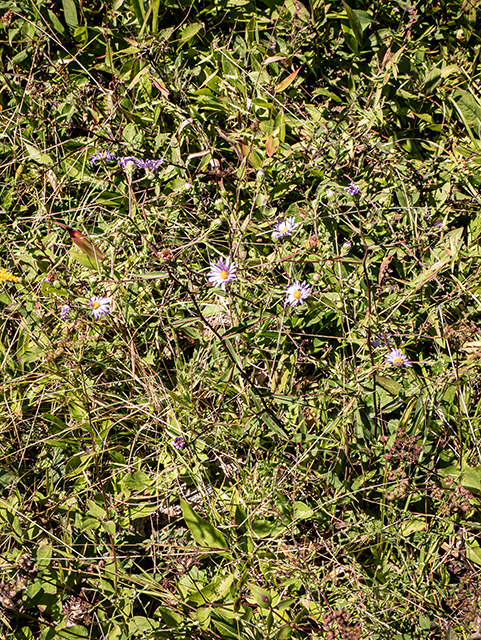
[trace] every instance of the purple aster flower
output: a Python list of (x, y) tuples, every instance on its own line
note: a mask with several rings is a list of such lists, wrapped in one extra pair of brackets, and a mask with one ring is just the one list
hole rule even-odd
[(294, 307), (301, 303), (310, 296), (311, 289), (306, 282), (301, 283), (297, 282), (287, 287), (286, 292), (286, 299), (285, 304)]
[(273, 236), (278, 239), (285, 237), (292, 234), (295, 229), (299, 224), (295, 222), (295, 217), (289, 217), (282, 221), (278, 221), (275, 226), (273, 233)]
[(347, 186), (344, 190), (347, 194), (351, 196), (355, 196), (360, 194), (360, 190), (358, 186), (351, 182), (348, 187)]
[(65, 321), (71, 310), (71, 307), (67, 304), (66, 304), (61, 307), (60, 319), (59, 317), (60, 322), (61, 322)]
[(95, 166), (100, 161), (110, 162), (116, 160), (116, 158), (115, 154), (105, 150), (100, 150), (102, 151), (97, 151), (95, 154), (90, 157), (90, 162)]
[(137, 160), (136, 166), (145, 170), (148, 175), (154, 175), (157, 171), (162, 165), (164, 161), (163, 159), (155, 160), (149, 159), (147, 160)]
[(128, 156), (121, 156), (116, 158), (119, 166), (127, 173), (133, 174), (135, 168), (140, 166), (138, 163), (143, 162), (138, 159), (134, 157)]
[(225, 291), (225, 286), (236, 278), (236, 267), (235, 262), (230, 263), (230, 258), (228, 257), (225, 259), (221, 259), (216, 263), (211, 263), (210, 267), (211, 269), (208, 275), (208, 281), (215, 286), (220, 287)]
[(376, 333), (374, 338), (371, 342), (371, 345), (374, 349), (380, 347), (382, 342), (392, 343), (393, 342), (393, 338), (385, 334), (381, 333)]
[(181, 436), (173, 439), (172, 443), (175, 448), (179, 450), (182, 450), (186, 444), (184, 438)]
[(393, 365), (393, 366), (400, 367), (402, 366), (411, 367), (413, 366), (406, 355), (402, 353), (397, 349), (393, 349), (390, 353), (386, 355), (386, 362)]
[(95, 296), (90, 298), (90, 302), (92, 309), (92, 316), (97, 320), (102, 316), (108, 314), (111, 310), (111, 298), (107, 297), (97, 297)]

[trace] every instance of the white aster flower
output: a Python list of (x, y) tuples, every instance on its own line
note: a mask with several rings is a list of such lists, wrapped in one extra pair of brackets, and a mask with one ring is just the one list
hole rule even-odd
[(413, 366), (406, 355), (402, 353), (397, 349), (393, 349), (390, 353), (386, 355), (386, 362), (393, 365), (393, 366), (400, 367), (402, 366), (411, 367)]
[(301, 303), (310, 296), (310, 288), (306, 282), (301, 283), (297, 282), (287, 287), (286, 292), (286, 299), (285, 304), (294, 307)]
[(208, 279), (214, 286), (221, 287), (224, 292), (225, 290), (225, 286), (236, 278), (236, 271), (237, 269), (234, 261), (230, 262), (230, 257), (221, 259), (216, 263), (211, 263), (210, 267), (211, 269), (208, 275)]
[(102, 316), (108, 314), (111, 310), (111, 298), (107, 297), (97, 297), (95, 296), (90, 298), (90, 304), (92, 308), (92, 316), (97, 320)]
[(276, 224), (272, 235), (276, 238), (282, 238), (286, 236), (291, 235), (295, 229), (299, 224), (295, 222), (295, 217), (289, 217), (282, 221), (278, 221)]

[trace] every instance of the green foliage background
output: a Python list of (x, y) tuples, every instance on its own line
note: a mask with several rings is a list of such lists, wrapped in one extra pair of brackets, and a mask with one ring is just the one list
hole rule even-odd
[[(3, 282), (0, 297), (1, 418), (0, 425), (0, 625), (4, 639), (88, 638), (351, 638), (474, 638), (481, 629), (479, 601), (481, 456), (480, 312), (481, 18), (477, 0), (400, 2), (199, 0), (27, 1), (0, 1), (0, 210), (2, 266), (21, 280)], [(89, 161), (99, 151), (164, 161), (155, 176), (139, 170), (130, 176), (113, 162)], [(229, 255), (238, 264), (237, 278), (223, 291), (208, 284), (209, 264)], [(106, 254), (101, 262), (89, 260), (53, 220), (79, 230)], [(284, 303), (287, 285), (306, 281), (312, 296), (294, 309)], [(88, 302), (91, 296), (111, 296), (112, 312), (95, 322)], [(299, 225), (292, 237), (273, 238), (274, 223), (288, 217)], [(413, 367), (391, 367), (384, 357), (395, 347), (408, 355)], [(64, 323), (58, 318), (65, 303), (73, 309)], [(361, 191), (356, 197), (344, 191), (353, 182)], [(179, 451), (172, 441), (182, 436), (187, 444)]]

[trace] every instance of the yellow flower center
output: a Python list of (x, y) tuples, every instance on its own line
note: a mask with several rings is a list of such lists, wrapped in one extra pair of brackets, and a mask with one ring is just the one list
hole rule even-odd
[(92, 306), (94, 310), (98, 309), (100, 305), (99, 302), (95, 301), (93, 303), (92, 301)]
[(225, 280), (228, 276), (228, 271), (224, 269), (224, 270), (221, 271), (219, 275), (222, 280)]
[(295, 299), (299, 299), (301, 296), (301, 290), (299, 289), (297, 290), (292, 294)]
[(403, 365), (403, 361), (401, 356), (400, 358), (399, 356), (393, 359), (393, 364), (396, 366), (401, 366)]
[(286, 233), (288, 230), (286, 225), (285, 224), (281, 226), (280, 225), (279, 232), (282, 234)]

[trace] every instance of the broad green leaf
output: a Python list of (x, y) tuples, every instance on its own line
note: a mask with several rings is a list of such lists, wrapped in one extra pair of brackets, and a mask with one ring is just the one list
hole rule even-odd
[[(138, 632), (151, 632), (155, 631), (159, 628), (160, 624), (159, 622), (153, 619), (142, 616), (134, 616), (129, 622), (128, 629), (129, 627), (129, 633), (135, 635), (139, 635)], [(144, 634), (140, 634), (143, 636)]]
[(462, 89), (459, 89), (453, 93), (453, 100), (465, 123), (470, 127), (474, 128), (478, 135), (480, 135), (479, 129), (481, 126), (481, 106), (470, 92)]
[(477, 541), (469, 538), (466, 542), (465, 550), (467, 559), (471, 561), (480, 566), (481, 566), (481, 547)]
[(44, 567), (49, 565), (52, 557), (53, 551), (52, 547), (50, 545), (42, 544), (37, 548), (37, 561), (40, 567)]
[(249, 147), (249, 146), (242, 144), (241, 147), (244, 157), (246, 157), (248, 162), (256, 169), (261, 169), (263, 163), (261, 158), (256, 150)]
[(50, 156), (40, 151), (33, 145), (25, 141), (23, 141), (28, 154), (26, 159), (32, 160), (40, 164), (49, 165), (54, 164)]
[(66, 24), (72, 29), (75, 30), (79, 26), (75, 1), (73, 0), (62, 0), (64, 15)]
[(211, 615), (211, 607), (202, 607), (197, 609), (196, 616), (200, 626), (202, 629), (206, 629), (209, 627), (211, 620), (210, 613)]
[(98, 505), (92, 500), (88, 500), (88, 505), (89, 511), (93, 517), (94, 517), (100, 520), (104, 520), (106, 517), (106, 513), (104, 509)]
[(401, 536), (407, 537), (412, 534), (417, 532), (422, 531), (427, 529), (427, 524), (424, 518), (409, 518), (402, 524), (401, 529)]
[[(87, 255), (83, 253), (75, 251), (75, 250), (70, 248), (69, 253), (72, 257), (83, 266), (93, 270), (98, 271), (98, 266), (97, 262)], [(100, 259), (99, 262), (100, 264)]]
[(219, 531), (205, 519), (200, 517), (184, 500), (181, 500), (181, 506), (184, 519), (196, 542), (203, 546), (215, 548), (227, 549), (228, 547), (227, 543), (222, 533)]
[(297, 519), (304, 519), (312, 517), (313, 513), (314, 513), (312, 509), (308, 507), (305, 503), (298, 501), (294, 502), (294, 517)]
[(181, 33), (180, 43), (182, 44), (186, 42), (192, 38), (204, 27), (203, 23), (192, 23), (185, 28)]
[(162, 606), (160, 606), (157, 610), (160, 614), (162, 618), (164, 623), (170, 628), (175, 628), (179, 627), (182, 623), (183, 617), (172, 609)]
[(257, 519), (252, 522), (252, 530), (255, 535), (259, 538), (265, 538), (271, 536), (274, 524), (272, 522), (265, 520)]
[(41, 286), (41, 291), (42, 295), (47, 296), (56, 296), (64, 298), (69, 295), (69, 291), (61, 287), (53, 285), (44, 280)]
[(79, 640), (82, 638), (89, 638), (89, 633), (88, 629), (84, 626), (80, 625), (74, 625), (67, 628), (64, 628), (56, 632), (59, 634), (55, 637), (65, 640)]
[(257, 604), (262, 608), (270, 608), (272, 603), (271, 595), (264, 589), (252, 583), (248, 583), (248, 586), (251, 591), (253, 597)]
[(481, 491), (481, 467), (472, 468), (465, 465), (462, 470), (461, 479), (461, 483), (464, 487), (468, 489), (477, 491)]
[(133, 473), (134, 474), (129, 473), (124, 476), (120, 482), (121, 486), (131, 490), (143, 491), (151, 485), (152, 481), (150, 477), (144, 472), (139, 470)]
[(427, 94), (430, 95), (434, 93), (442, 81), (443, 77), (440, 69), (434, 67), (427, 75), (424, 82), (425, 89)]
[(66, 32), (64, 26), (59, 20), (55, 14), (49, 9), (47, 11), (48, 19), (49, 19), (53, 29), (62, 36), (65, 36)]
[(288, 625), (283, 625), (280, 629), (276, 636), (277, 640), (288, 640), (292, 635), (293, 631), (292, 627)]
[(384, 389), (393, 396), (397, 396), (403, 387), (397, 382), (391, 378), (387, 376), (382, 376), (376, 375), (376, 382)]
[(116, 527), (115, 522), (114, 522), (110, 520), (105, 520), (107, 521), (102, 522), (102, 526), (107, 533), (113, 537), (116, 535)]

